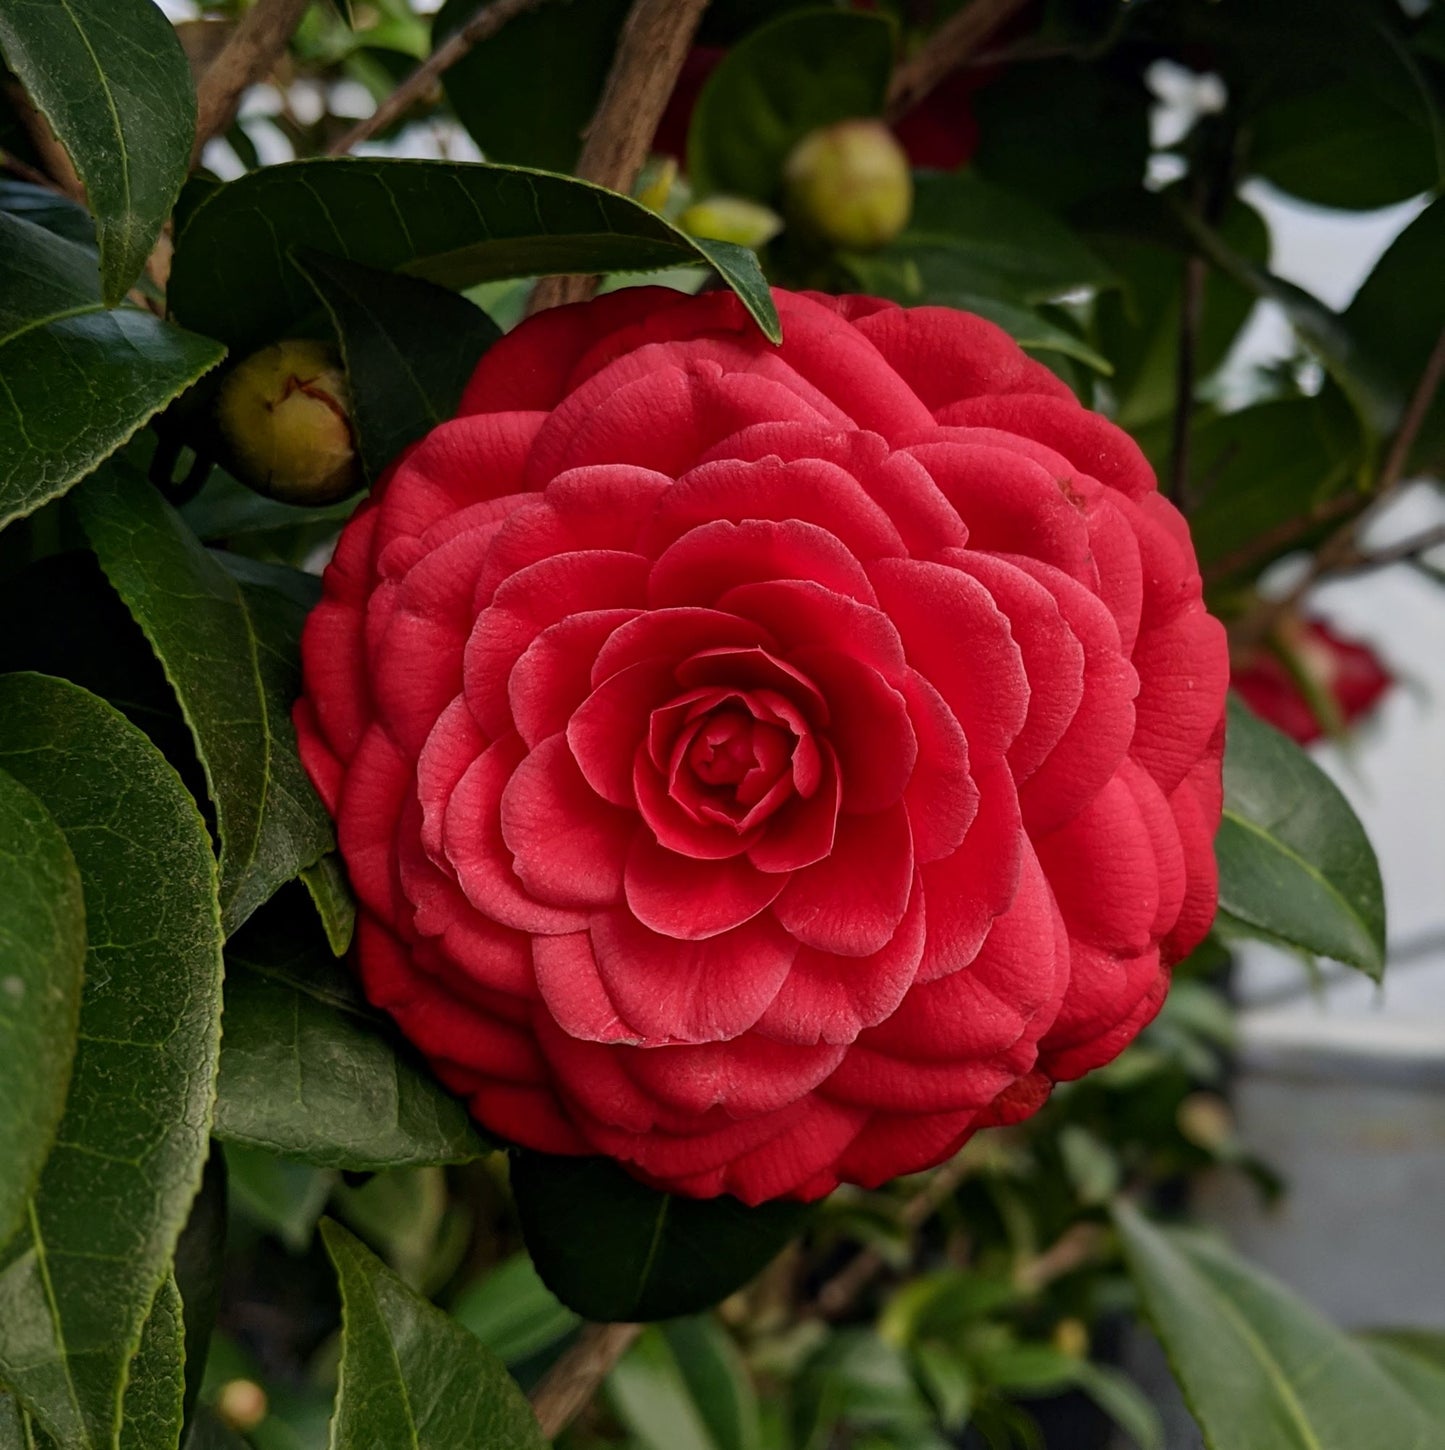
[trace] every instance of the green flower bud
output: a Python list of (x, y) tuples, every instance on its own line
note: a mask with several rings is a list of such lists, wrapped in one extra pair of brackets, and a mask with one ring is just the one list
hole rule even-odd
[(350, 420), (350, 399), (347, 381), (335, 351), (324, 343), (308, 340), (287, 340), (268, 346), (243, 361), (222, 384), (218, 404), (219, 423), (237, 477), (259, 492), (290, 503), (317, 505), (332, 502), (354, 491), (362, 483)]
[(754, 201), (734, 196), (718, 195), (688, 207), (677, 219), (677, 225), (690, 235), (732, 243), (753, 249), (759, 248), (778, 234), (783, 228), (783, 220), (775, 211)]
[(831, 246), (858, 251), (876, 250), (891, 241), (906, 227), (912, 208), (913, 190), (907, 155), (882, 121), (862, 119), (841, 122), (814, 131), (800, 141), (786, 160), (784, 171), (786, 211), (801, 229)]

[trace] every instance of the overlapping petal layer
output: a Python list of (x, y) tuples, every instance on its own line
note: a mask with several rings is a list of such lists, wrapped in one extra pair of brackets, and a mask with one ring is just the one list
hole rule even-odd
[(459, 415), (407, 452), (345, 532), (302, 643), (307, 691), (295, 714), (304, 760), (332, 811), (364, 916), (357, 951), (364, 984), (494, 1132), (547, 1152), (612, 1154), (643, 1179), (687, 1194), (816, 1198), (844, 1180), (873, 1184), (941, 1160), (981, 1126), (1025, 1117), (1058, 1081), (1109, 1060), (1158, 1009), (1171, 965), (1200, 939), (1212, 916), (1226, 658), (1222, 630), (1204, 611), (1189, 535), (1133, 444), (986, 321), (950, 310), (777, 293), (786, 342), (767, 345), (732, 296), (637, 289), (534, 317), (491, 350), (467, 388)]

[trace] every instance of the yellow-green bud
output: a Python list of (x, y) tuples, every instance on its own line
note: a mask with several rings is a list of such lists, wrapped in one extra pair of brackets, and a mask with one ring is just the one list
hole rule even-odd
[(784, 168), (786, 211), (799, 228), (835, 247), (858, 251), (876, 250), (895, 238), (906, 227), (912, 208), (913, 188), (907, 155), (888, 128), (880, 121), (863, 119), (840, 122), (811, 132), (791, 151)]
[(314, 505), (335, 501), (354, 491), (361, 481), (350, 419), (350, 399), (347, 381), (335, 351), (324, 343), (310, 340), (288, 340), (268, 346), (243, 361), (223, 382), (218, 403), (219, 421), (237, 476), (255, 490), (287, 502)]
[(248, 1379), (239, 1378), (227, 1381), (220, 1387), (215, 1400), (214, 1408), (219, 1418), (232, 1429), (243, 1434), (256, 1429), (265, 1419), (269, 1411), (268, 1396), (260, 1385)]
[(1205, 1091), (1195, 1091), (1181, 1101), (1176, 1112), (1176, 1124), (1182, 1136), (1190, 1143), (1215, 1154), (1228, 1145), (1234, 1135), (1235, 1125), (1233, 1114), (1228, 1104), (1221, 1096)]
[(760, 248), (783, 229), (783, 219), (770, 208), (745, 198), (723, 195), (717, 195), (688, 207), (677, 219), (677, 225), (690, 235), (732, 243), (752, 249)]

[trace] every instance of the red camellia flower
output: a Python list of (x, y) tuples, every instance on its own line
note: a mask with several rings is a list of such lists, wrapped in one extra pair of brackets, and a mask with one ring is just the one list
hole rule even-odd
[[(1370, 647), (1343, 637), (1319, 620), (1300, 620), (1288, 625), (1284, 644), (1298, 670), (1307, 674), (1314, 689), (1333, 704), (1340, 724), (1349, 725), (1371, 712), (1395, 681)], [(1300, 744), (1309, 744), (1323, 737), (1326, 729), (1300, 681), (1277, 655), (1261, 652), (1234, 673), (1233, 684), (1240, 695), (1255, 713)]]
[(816, 1198), (844, 1180), (870, 1185), (940, 1162), (980, 1126), (1020, 1119), (1041, 1104), (1052, 1084), (1112, 1059), (1161, 1005), (1171, 964), (1202, 938), (1214, 910), (1226, 654), (1222, 628), (1204, 612), (1191, 540), (1135, 445), (987, 321), (951, 310), (777, 292), (786, 341), (771, 347), (731, 294), (637, 289), (535, 316), (490, 350), (465, 391), (459, 415), (409, 450), (345, 530), (303, 642), (306, 693), (296, 712), (304, 760), (329, 806), (361, 906), (356, 958), (365, 985), (488, 1128), (552, 1154), (610, 1154), (643, 1180), (688, 1195)]

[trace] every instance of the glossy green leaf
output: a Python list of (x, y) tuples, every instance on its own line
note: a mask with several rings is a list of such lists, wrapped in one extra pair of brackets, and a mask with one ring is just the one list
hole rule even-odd
[(467, 1288), (452, 1306), (452, 1315), (505, 1363), (514, 1364), (548, 1348), (570, 1334), (580, 1323), (579, 1316), (561, 1304), (542, 1282), (527, 1253), (517, 1253), (489, 1271), (484, 1277)]
[(1078, 289), (1104, 289), (1117, 282), (1111, 270), (1069, 226), (1029, 201), (964, 172), (957, 174), (920, 173), (916, 178), (914, 212), (908, 226), (895, 242), (875, 255), (875, 262), (888, 261), (904, 269), (910, 292), (897, 300), (926, 303), (963, 295), (988, 297), (1017, 305), (1044, 302)]
[(119, 1450), (176, 1450), (181, 1435), (184, 1386), (184, 1328), (180, 1295), (173, 1277), (167, 1274), (156, 1293), (130, 1368), (124, 1392)]
[(894, 28), (886, 17), (844, 10), (819, 8), (793, 11), (755, 30), (730, 49), (703, 86), (694, 109), (688, 137), (688, 177), (699, 196), (719, 192), (769, 201), (776, 199), (788, 153), (808, 132), (844, 119), (881, 115), (893, 62)]
[[(1413, 393), (1444, 327), (1440, 308), (1421, 303), (1437, 295), (1439, 287), (1439, 260), (1445, 248), (1445, 197), (1434, 200), (1393, 242), (1360, 288), (1343, 316), (1343, 324), (1360, 350), (1388, 380), (1401, 404)], [(1411, 454), (1409, 467), (1438, 475), (1445, 470), (1445, 391), (1437, 391)]]
[(806, 1206), (779, 1200), (751, 1208), (728, 1196), (699, 1200), (662, 1193), (642, 1185), (609, 1159), (557, 1157), (522, 1152), (512, 1161), (512, 1184), (525, 1239), (540, 1276), (561, 1301), (586, 1318), (601, 1321), (648, 1321), (692, 1313), (717, 1303), (759, 1273), (801, 1228), (807, 1216)]
[(288, 627), (295, 612), (287, 601), (265, 590), (248, 597), (147, 480), (122, 462), (100, 470), (74, 497), (81, 522), (108, 578), (149, 640), (170, 681), (193, 737), (217, 814), (223, 923), (229, 935), (277, 888), (326, 853), (334, 843), (330, 821), (299, 765), (289, 714), (296, 693), (294, 644)]
[[(584, 130), (593, 113), (611, 62), (617, 35), (628, 9), (628, 0), (551, 0), (546, 4), (512, 17), (492, 36), (479, 43), (443, 74), (442, 83), (455, 114), (489, 159), (564, 172), (574, 169)], [(440, 45), (490, 0), (449, 0), (438, 13), (433, 27), (434, 45)]]
[(190, 795), (151, 743), (108, 704), (68, 683), (35, 674), (0, 679), (0, 765), (40, 797), (68, 839), (83, 882), (89, 944), (77, 1055), (64, 1117), (31, 1206), (29, 1230), (12, 1245), (0, 1273), (0, 1376), (67, 1450), (110, 1450), (117, 1432), (122, 1387), (149, 1308), (168, 1266), (205, 1165), (219, 1045), (221, 945), (215, 864), (205, 826)]
[(486, 313), (457, 293), (406, 275), (381, 271), (310, 250), (295, 260), (330, 313), (346, 366), (351, 392), (354, 428), (367, 478), (374, 482), (402, 450), (439, 423), (454, 416), (463, 389), (479, 359), (502, 334)]
[(457, 289), (508, 277), (638, 270), (702, 263), (718, 271), (772, 340), (781, 337), (776, 312), (755, 256), (746, 249), (687, 236), (638, 202), (573, 178), (496, 165), (366, 158), (310, 160), (264, 168), (227, 185), (200, 190), (178, 213), (176, 252), (168, 296), (176, 316), (187, 325), (246, 351), (280, 336), (315, 307), (312, 290), (290, 260), (291, 252), (308, 247), (383, 270), (398, 270)]
[(148, 312), (130, 308), (107, 312), (102, 305), (92, 252), (19, 217), (0, 212), (0, 347), (0, 527), (64, 493), (225, 355), (220, 344), (168, 324)]
[(413, 1054), (363, 1001), (348, 971), (335, 960), (305, 899), (291, 895), (270, 905), (228, 944), (225, 1022), (215, 1126), (217, 1137), (320, 1166), (359, 1169), (466, 1161), (487, 1151), (461, 1104), (448, 1095)]
[(84, 184), (97, 224), (104, 298), (109, 307), (118, 303), (136, 279), (158, 237), (188, 171), (195, 127), (196, 101), (189, 66), (170, 22), (151, 0), (107, 0), (102, 6), (78, 0), (0, 0), (0, 50), (70, 155)]
[(1224, 775), (1224, 813), (1215, 844), (1220, 873), (1219, 909), (1222, 923), (1355, 966), (1378, 980), (1384, 971), (1385, 911), (1378, 862), (1362, 827), (1341, 792), (1298, 746), (1254, 715), (1236, 697), (1230, 697)]
[(0, 769), (0, 1251), (11, 1240), (26, 1218), (26, 1208), (62, 1116), (76, 1045), (86, 945), (84, 906), (79, 872), (66, 839), (40, 800), (9, 774)]
[(56, 235), (94, 251), (96, 244), (94, 219), (80, 204), (46, 187), (7, 178), (0, 178), (0, 210), (41, 227)]
[(342, 1299), (341, 1365), (330, 1443), (333, 1450), (370, 1450), (374, 1447), (410, 1447), (414, 1450), (454, 1450), (460, 1446), (485, 1446), (487, 1450), (543, 1450), (546, 1444), (529, 1405), (498, 1359), (455, 1321), (412, 1291), (355, 1238), (334, 1222), (324, 1221), (320, 1230), (339, 1277)]
[(1196, 1234), (1159, 1229), (1125, 1204), (1114, 1209), (1129, 1271), (1210, 1450), (1239, 1450), (1245, 1446), (1284, 1450), (1432, 1450), (1440, 1431), (1379, 1366), (1366, 1348), (1339, 1331), (1278, 1283), (1219, 1246)]

